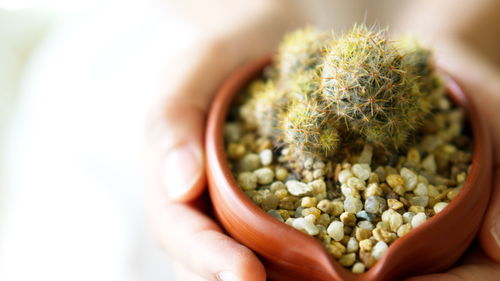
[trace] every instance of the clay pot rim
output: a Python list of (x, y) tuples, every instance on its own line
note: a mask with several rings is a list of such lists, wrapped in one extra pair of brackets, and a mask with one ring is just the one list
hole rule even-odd
[[(386, 253), (374, 266), (362, 274), (355, 274), (338, 264), (319, 241), (277, 220), (256, 205), (247, 197), (239, 186), (229, 167), (224, 148), (223, 130), (229, 108), (238, 92), (242, 91), (242, 87), (233, 91), (235, 86), (242, 82), (243, 78), (247, 76), (249, 72), (258, 70), (259, 74), (271, 61), (271, 57), (267, 56), (242, 67), (229, 77), (219, 90), (210, 109), (207, 125), (206, 144), (208, 173), (216, 173), (224, 178), (227, 184), (217, 188), (222, 188), (221, 192), (236, 200), (256, 216), (258, 216), (274, 229), (282, 230), (279, 232), (287, 232), (301, 240), (318, 253), (318, 261), (325, 267), (329, 263), (329, 274), (338, 277), (349, 275), (354, 279), (377, 275), (393, 257), (395, 253), (405, 248), (405, 242), (420, 233), (442, 222), (452, 215), (454, 209), (458, 208), (466, 200), (468, 195), (473, 191), (474, 185), (480, 175), (481, 166), (485, 163), (491, 163), (491, 153), (478, 153), (482, 150), (491, 150), (491, 141), (482, 118), (472, 100), (467, 98), (459, 84), (449, 75), (442, 71), (445, 84), (449, 92), (456, 93), (451, 96), (454, 101), (465, 109), (473, 137), (473, 145), (471, 169), (459, 193), (448, 205), (444, 210), (430, 218), (424, 223), (404, 236), (399, 238), (391, 244)], [(243, 82), (243, 87), (249, 83), (251, 79)], [(484, 159), (484, 155), (489, 155), (489, 159)]]

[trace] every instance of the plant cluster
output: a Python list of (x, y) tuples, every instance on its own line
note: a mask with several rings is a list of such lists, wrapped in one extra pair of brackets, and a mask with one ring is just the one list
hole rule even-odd
[(319, 157), (330, 156), (347, 144), (355, 137), (363, 139), (367, 143), (386, 150), (397, 149), (405, 144), (412, 133), (417, 129), (431, 109), (433, 95), (440, 92), (440, 84), (435, 72), (430, 51), (422, 47), (413, 39), (394, 41), (388, 40), (386, 30), (377, 30), (361, 25), (357, 25), (346, 34), (336, 37), (328, 33), (319, 31), (310, 27), (296, 31), (286, 36), (274, 61), (274, 75), (254, 82), (249, 88), (249, 99), (243, 107), (242, 116), (248, 123), (253, 124), (262, 136), (270, 137), (279, 145), (285, 144), (297, 154), (311, 153)]

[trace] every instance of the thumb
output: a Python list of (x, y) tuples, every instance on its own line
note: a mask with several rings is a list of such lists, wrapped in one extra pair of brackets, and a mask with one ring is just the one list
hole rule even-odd
[(499, 109), (500, 107), (500, 73), (482, 57), (468, 49), (460, 45), (455, 43), (437, 53), (438, 61), (439, 65), (459, 81), (474, 102), (477, 106), (479, 111), (483, 114), (488, 124), (492, 138), (494, 156), (493, 181), (493, 188), (488, 208), (479, 234), (479, 238), (483, 249), (493, 260), (500, 262), (500, 148), (500, 124), (498, 121), (500, 117)]
[(203, 141), (205, 116), (215, 90), (232, 69), (238, 65), (238, 59), (234, 56), (221, 57), (224, 48), (222, 44), (210, 41), (206, 44), (202, 51), (188, 52), (184, 55), (180, 55), (175, 59), (183, 63), (170, 62), (171, 65), (180, 65), (175, 69), (170, 68), (171, 73), (166, 74), (169, 80), (168, 87), (160, 102), (156, 105), (149, 119), (150, 120), (147, 132), (147, 155), (154, 177), (153, 181), (164, 187), (167, 194), (173, 200), (186, 202), (196, 197), (203, 191), (205, 180)]

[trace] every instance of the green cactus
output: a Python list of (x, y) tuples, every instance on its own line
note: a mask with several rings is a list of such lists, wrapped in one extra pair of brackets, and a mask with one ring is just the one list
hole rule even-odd
[(334, 123), (331, 122), (332, 119), (329, 112), (324, 111), (322, 107), (313, 101), (306, 102), (296, 102), (289, 106), (287, 112), (284, 112), (281, 122), (282, 141), (287, 144), (290, 149), (296, 153), (302, 154), (307, 153), (311, 153), (316, 155), (327, 156), (332, 154), (338, 147), (340, 138)]
[(275, 61), (278, 71), (278, 78), (283, 85), (279, 85), (286, 88), (289, 81), (294, 81), (293, 77), (297, 74), (301, 74), (316, 69), (317, 66), (321, 64), (324, 48), (330, 41), (327, 33), (319, 31), (311, 27), (307, 27), (302, 29), (297, 30), (286, 35), (279, 47), (279, 51)]
[(358, 133), (370, 143), (389, 148), (396, 148), (404, 144), (411, 131), (416, 128), (426, 112), (419, 106), (422, 95), (417, 84), (416, 76), (411, 74), (407, 66), (403, 63), (404, 55), (386, 37), (385, 31), (373, 31), (362, 25), (357, 25), (348, 33), (340, 37), (326, 55), (323, 62), (322, 77), (322, 91), (321, 96), (327, 105), (348, 128), (348, 130)]
[(277, 146), (286, 145), (292, 150), (294, 155), (311, 154), (320, 158), (330, 156), (341, 150), (349, 150), (361, 138), (365, 142), (387, 150), (401, 147), (420, 124), (429, 110), (433, 98), (438, 91), (440, 83), (434, 69), (431, 52), (421, 47), (414, 41), (390, 42), (386, 36), (386, 31), (377, 31), (358, 24), (348, 33), (334, 40), (327, 33), (318, 31), (310, 27), (296, 31), (286, 36), (279, 49), (279, 53), (274, 62), (274, 75), (255, 81), (249, 88), (250, 97), (240, 110), (241, 116), (262, 135), (272, 138)]
[(259, 79), (253, 82), (248, 89), (250, 97), (249, 99), (240, 110), (240, 114), (246, 123), (256, 127), (257, 131), (263, 136), (272, 137), (279, 135), (279, 117), (281, 110), (285, 107), (288, 102), (284, 92), (276, 88), (274, 81), (270, 80), (263, 81)]

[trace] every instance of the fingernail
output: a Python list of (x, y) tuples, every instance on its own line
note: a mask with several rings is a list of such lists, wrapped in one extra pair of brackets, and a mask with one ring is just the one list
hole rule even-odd
[(498, 247), (500, 248), (500, 215), (498, 215), (494, 225), (490, 231)]
[(190, 190), (201, 175), (202, 158), (200, 149), (196, 145), (190, 144), (186, 144), (172, 149), (166, 156), (164, 168), (164, 181), (169, 197), (173, 199), (180, 199)]
[(217, 274), (217, 277), (218, 281), (240, 281), (240, 280), (234, 273), (227, 271), (222, 271)]

